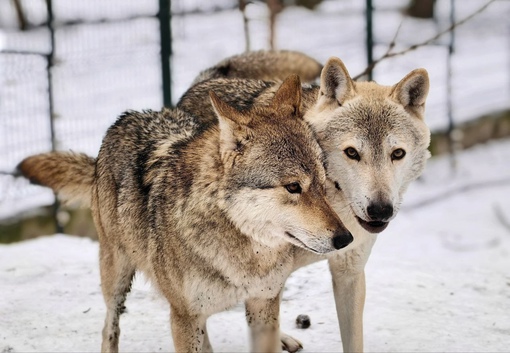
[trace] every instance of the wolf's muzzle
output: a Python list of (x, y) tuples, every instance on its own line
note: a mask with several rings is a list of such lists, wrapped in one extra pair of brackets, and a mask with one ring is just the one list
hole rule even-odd
[(367, 208), (367, 212), (369, 217), (371, 221), (376, 221), (387, 222), (393, 215), (393, 207), (391, 203), (371, 203)]
[(333, 239), (332, 238), (334, 248), (338, 250), (343, 248), (350, 244), (353, 240), (353, 236), (352, 235), (349, 231), (345, 230), (339, 231), (341, 230), (336, 230)]

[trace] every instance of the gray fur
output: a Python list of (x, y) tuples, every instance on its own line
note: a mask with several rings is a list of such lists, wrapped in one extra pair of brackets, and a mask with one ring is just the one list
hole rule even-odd
[(322, 65), (314, 59), (300, 52), (284, 50), (274, 51), (269, 51), (261, 50), (259, 51), (253, 51), (233, 56), (223, 60), (214, 66), (201, 72), (194, 81), (192, 85), (209, 79), (226, 78), (257, 78), (263, 80), (283, 80), (292, 74), (297, 74), (303, 82), (312, 82), (318, 78), (322, 69)]

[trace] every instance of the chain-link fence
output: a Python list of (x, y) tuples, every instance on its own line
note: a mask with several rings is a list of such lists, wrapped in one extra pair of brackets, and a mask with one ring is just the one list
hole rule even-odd
[(74, 150), (96, 155), (103, 135), (119, 113), (127, 109), (159, 108), (163, 105), (160, 42), (159, 4), (157, 0), (134, 1), (101, 1), (33, 0), (19, 2), (24, 20), (24, 31), (18, 30), (19, 18), (11, 0), (0, 0), (4, 29), (2, 33), (3, 43), (0, 53), (0, 117), (1, 135), (0, 144), (1, 156), (0, 169), (3, 173), (0, 182), (0, 214), (5, 217), (34, 206), (51, 202), (53, 195), (45, 189), (30, 186), (23, 179), (16, 179), (6, 174), (12, 172), (21, 159), (31, 154), (53, 150)]
[[(80, 151), (96, 156), (104, 132), (120, 113), (128, 109), (158, 109), (172, 97), (173, 103), (184, 92), (198, 72), (228, 56), (245, 51), (245, 35), (238, 0), (173, 0), (169, 12), (170, 0), (0, 0), (0, 219), (11, 217), (37, 206), (51, 204), (54, 199), (51, 191), (28, 184), (26, 180), (9, 175), (25, 156), (54, 149)], [(432, 86), (429, 98), (427, 119), (433, 130), (452, 128), (454, 123), (510, 107), (509, 29), (510, 1), (496, 1), (471, 20), (445, 35), (403, 55), (382, 61), (375, 68), (372, 78), (383, 84), (393, 84), (415, 67), (424, 67), (429, 70)], [(367, 67), (367, 53), (372, 52), (372, 60), (376, 60), (387, 51), (390, 43), (395, 42), (392, 50), (399, 51), (423, 42), (474, 12), (489, 0), (436, 0), (434, 18), (426, 20), (406, 17), (403, 13), (410, 0), (324, 0), (312, 10), (297, 5), (288, 6), (277, 15), (274, 40), (277, 48), (302, 51), (323, 62), (333, 55), (342, 58), (353, 77)], [(269, 9), (265, 2), (256, 0), (246, 7), (251, 50), (268, 49), (270, 36)], [(22, 31), (15, 3), (21, 4), (25, 23)], [(167, 73), (169, 52), (172, 51), (171, 92)]]

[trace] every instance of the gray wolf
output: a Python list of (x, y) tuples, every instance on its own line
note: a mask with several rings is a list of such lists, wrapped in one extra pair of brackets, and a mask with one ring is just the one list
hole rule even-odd
[[(408, 185), (420, 175), (430, 154), (427, 149), (430, 141), (430, 132), (424, 121), (425, 102), (429, 89), (429, 79), (426, 69), (413, 70), (393, 86), (385, 86), (372, 82), (354, 82), (340, 59), (332, 57), (327, 62), (321, 72), (319, 85), (304, 85), (302, 104), (305, 119), (313, 129), (326, 156), (327, 188), (328, 199), (344, 223), (354, 236), (354, 241), (347, 247), (326, 255), (317, 255), (301, 251), (295, 264), (296, 269), (312, 262), (327, 258), (333, 279), (333, 287), (344, 352), (363, 352), (363, 311), (365, 299), (365, 278), (364, 269), (378, 233), (382, 232), (397, 214)], [(248, 109), (253, 104), (261, 104), (271, 99), (281, 83), (277, 80), (263, 80), (271, 69), (278, 73), (283, 69), (267, 63), (265, 77), (240, 78), (208, 78), (202, 74), (203, 81), (195, 84), (183, 96), (177, 106), (188, 113), (200, 115), (202, 125), (215, 124), (212, 108), (206, 97), (209, 90), (214, 90), (223, 99), (230, 103), (235, 102), (242, 109)], [(301, 346), (300, 342), (282, 333), (282, 342), (289, 351), (298, 350)], [(235, 56), (225, 61), (236, 61)], [(243, 71), (238, 61), (237, 70)], [(248, 66), (244, 72), (252, 72)], [(256, 67), (264, 66), (263, 62)]]
[(326, 177), (322, 152), (300, 110), (301, 82), (296, 74), (284, 81), (268, 104), (254, 106), (242, 113), (210, 92), (210, 102), (218, 123), (205, 128), (196, 118), (178, 110), (164, 110), (160, 112), (127, 112), (108, 129), (97, 158), (66, 152), (52, 152), (29, 157), (20, 163), (19, 170), (33, 182), (50, 187), (66, 198), (80, 198), (90, 204), (99, 236), (101, 285), (107, 310), (102, 339), (102, 352), (118, 352), (119, 317), (136, 270), (143, 271), (168, 301), (171, 309), (171, 326), (175, 347), (178, 352), (199, 352), (212, 350), (206, 331), (206, 317), (244, 301), (251, 334), (252, 352), (280, 352), (279, 313), (280, 294), (286, 279), (293, 269), (297, 249), (322, 254), (347, 246), (353, 239), (326, 199)]
[(256, 78), (262, 80), (283, 80), (292, 74), (297, 74), (300, 78), (302, 82), (313, 82), (320, 75), (322, 68), (322, 64), (306, 54), (300, 52), (287, 50), (274, 51), (258, 50), (236, 55), (225, 59), (213, 66), (201, 72), (195, 79), (192, 85), (203, 81), (207, 79), (218, 78)]

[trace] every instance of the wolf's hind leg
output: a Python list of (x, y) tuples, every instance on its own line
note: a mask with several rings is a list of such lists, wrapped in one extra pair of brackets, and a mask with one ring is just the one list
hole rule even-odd
[(272, 299), (248, 299), (245, 304), (246, 306), (246, 317), (251, 333), (251, 352), (281, 352), (282, 347), (280, 339), (279, 322), (279, 317), (280, 297), (279, 295)]
[(199, 315), (190, 314), (185, 308), (175, 306), (171, 304), (171, 316), (170, 314), (172, 334), (175, 350), (177, 353), (192, 352), (201, 353), (205, 348), (206, 330), (205, 325), (206, 321), (206, 317)]
[(302, 343), (298, 340), (287, 334), (281, 331), (280, 332), (280, 338), (282, 346), (282, 349), (289, 352), (290, 353), (294, 353), (303, 348), (303, 347)]
[(102, 333), (102, 341), (101, 352), (118, 352), (119, 334), (120, 336), (119, 319), (120, 315), (123, 311), (126, 297), (130, 290), (133, 277), (135, 273), (135, 268), (122, 253), (108, 245), (101, 244), (100, 249), (100, 267), (102, 291), (107, 309), (106, 317)]

